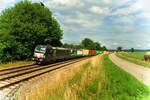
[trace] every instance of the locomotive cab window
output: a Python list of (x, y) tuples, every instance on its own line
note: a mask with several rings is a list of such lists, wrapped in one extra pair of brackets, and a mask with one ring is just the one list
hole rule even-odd
[(35, 52), (44, 53), (45, 53), (46, 49), (46, 47), (42, 46), (38, 46), (35, 48)]

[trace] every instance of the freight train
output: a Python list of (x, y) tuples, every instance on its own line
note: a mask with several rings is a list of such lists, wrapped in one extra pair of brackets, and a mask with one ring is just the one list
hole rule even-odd
[(58, 60), (65, 60), (69, 59), (74, 58), (85, 56), (90, 56), (97, 55), (102, 53), (102, 51), (98, 50), (92, 50), (78, 49), (64, 48), (58, 47), (54, 47), (46, 45), (38, 45), (35, 47), (33, 59), (35, 62), (36, 60), (36, 64), (43, 64), (50, 63), (54, 62)]

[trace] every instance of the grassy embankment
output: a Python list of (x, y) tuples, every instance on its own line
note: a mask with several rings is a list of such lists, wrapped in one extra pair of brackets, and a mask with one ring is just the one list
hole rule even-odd
[(108, 55), (104, 56), (103, 65), (106, 76), (105, 81), (103, 84), (103, 89), (101, 90), (102, 98), (104, 97), (104, 100), (149, 100), (145, 98), (149, 95), (150, 91), (149, 93), (149, 88), (137, 80), (129, 74), (118, 67), (108, 59)]
[(22, 66), (25, 65), (34, 64), (34, 62), (32, 61), (14, 61), (16, 62), (11, 62), (3, 64), (0, 64), (0, 69), (12, 67), (16, 66), (14, 67), (18, 66)]
[(99, 56), (96, 57), (91, 61), (77, 68), (73, 71), (69, 72), (69, 73), (62, 76), (62, 75), (56, 80), (54, 82), (56, 83), (52, 83), (53, 81), (51, 81), (51, 85), (50, 86), (50, 82), (43, 84), (36, 89), (30, 93), (29, 92), (30, 95), (26, 97), (29, 100), (147, 100), (142, 98), (145, 97), (149, 94), (149, 90), (148, 87), (138, 81), (133, 77), (129, 74), (125, 72), (118, 67), (108, 59), (108, 55), (104, 55), (103, 59)]
[(148, 62), (144, 61), (144, 54), (147, 52), (138, 52), (130, 53), (122, 52), (120, 53), (116, 53), (117, 56), (123, 59), (133, 62), (133, 63), (147, 67), (150, 67), (150, 62)]

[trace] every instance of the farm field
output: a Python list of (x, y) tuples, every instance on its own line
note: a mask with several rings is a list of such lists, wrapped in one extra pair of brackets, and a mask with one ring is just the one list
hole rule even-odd
[(140, 60), (144, 60), (144, 54), (148, 52), (132, 52), (134, 53), (128, 52), (130, 53), (120, 53), (121, 55), (132, 58)]
[(136, 79), (126, 72), (125, 72), (117, 66), (110, 60), (109, 61), (108, 55), (101, 55), (94, 57), (89, 61), (81, 66), (78, 67), (74, 69), (74, 70), (59, 76), (59, 78), (54, 79), (54, 83), (52, 80), (51, 83), (53, 84), (50, 84), (50, 80), (46, 80), (48, 81), (41, 85), (40, 85), (34, 90), (26, 97), (30, 100), (148, 100), (145, 98), (147, 98), (150, 92), (149, 88), (140, 82), (136, 80)]
[(136, 52), (132, 53), (128, 52), (130, 53), (123, 52), (119, 52), (121, 53), (116, 53), (117, 56), (123, 59), (127, 60), (136, 64), (141, 65), (146, 67), (150, 67), (150, 63), (145, 61), (144, 60), (144, 54), (147, 52)]

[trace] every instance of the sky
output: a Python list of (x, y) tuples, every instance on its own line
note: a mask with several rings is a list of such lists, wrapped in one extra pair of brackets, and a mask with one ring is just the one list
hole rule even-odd
[[(38, 2), (42, 1), (45, 5), (47, 7), (52, 11), (53, 15), (57, 20), (61, 26), (61, 28), (63, 31), (63, 37), (62, 42), (65, 43), (69, 43), (78, 44), (85, 38), (89, 38), (96, 42), (96, 41), (101, 43), (101, 44), (106, 46), (109, 49), (115, 49), (119, 46), (121, 46), (125, 49), (129, 48), (144, 49), (150, 49), (150, 8), (149, 3), (150, 5), (150, 0), (30, 0), (34, 2)], [(11, 7), (16, 3), (23, 0), (0, 0), (0, 12), (5, 9)]]

